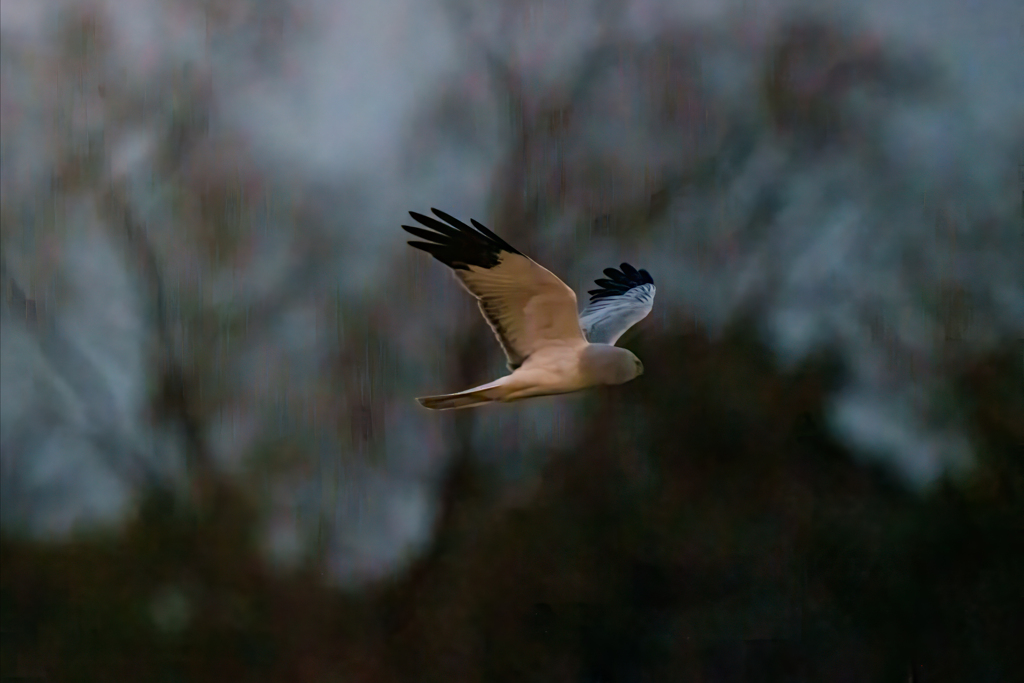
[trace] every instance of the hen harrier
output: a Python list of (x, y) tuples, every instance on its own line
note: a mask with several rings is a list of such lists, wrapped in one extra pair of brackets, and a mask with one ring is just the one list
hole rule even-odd
[(621, 272), (608, 267), (604, 272), (610, 279), (597, 279), (598, 289), (590, 290), (591, 301), (578, 316), (576, 294), (555, 275), (527, 257), (475, 220), (472, 227), (434, 208), (432, 212), (444, 222), (410, 211), (411, 217), (431, 230), (403, 225), (403, 229), (424, 241), (409, 241), (410, 245), (430, 254), (449, 267), (479, 303), (480, 309), (506, 354), (511, 373), (492, 382), (456, 393), (416, 399), (426, 408), (438, 410), (472, 407), (496, 401), (507, 402), (533, 397), (573, 392), (597, 385), (618, 385), (632, 380), (644, 372), (642, 362), (629, 350), (613, 346), (621, 335), (651, 311), (656, 290), (650, 275), (623, 262)]

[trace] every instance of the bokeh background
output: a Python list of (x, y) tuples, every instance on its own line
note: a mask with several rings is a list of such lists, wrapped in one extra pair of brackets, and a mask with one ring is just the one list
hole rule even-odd
[[(690, 0), (384, 0), (369, 2), (314, 0), (4, 0), (0, 5), (0, 228), (3, 300), (0, 333), (0, 672), (5, 680), (88, 681), (458, 682), (1009, 681), (1020, 675), (1024, 513), (1024, 13), (1016, 0), (815, 3)], [(644, 377), (615, 389), (448, 414), (423, 411), (412, 397), (464, 388), (502, 373), (504, 359), (472, 302), (439, 264), (405, 246), (406, 211), (434, 207), (483, 222), (583, 292), (602, 269), (626, 261), (651, 271), (659, 289), (653, 312), (621, 341), (645, 361)]]

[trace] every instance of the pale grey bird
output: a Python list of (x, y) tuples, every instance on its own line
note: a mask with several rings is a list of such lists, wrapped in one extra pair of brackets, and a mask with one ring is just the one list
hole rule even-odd
[(589, 291), (592, 300), (579, 315), (575, 293), (551, 272), (534, 262), (475, 220), (471, 220), (473, 228), (437, 209), (430, 209), (442, 221), (412, 211), (411, 217), (431, 230), (403, 225), (403, 229), (424, 241), (409, 241), (410, 245), (428, 253), (452, 269), (465, 288), (478, 300), (480, 309), (505, 352), (511, 374), (458, 393), (418, 398), (422, 406), (437, 410), (472, 407), (492, 402), (510, 402), (532, 397), (568, 393), (599, 385), (616, 385), (630, 381), (644, 372), (642, 362), (631, 352), (613, 344), (629, 328), (651, 312), (656, 289), (648, 272), (623, 263), (620, 271), (608, 267), (604, 272), (609, 278), (595, 280), (600, 288)]

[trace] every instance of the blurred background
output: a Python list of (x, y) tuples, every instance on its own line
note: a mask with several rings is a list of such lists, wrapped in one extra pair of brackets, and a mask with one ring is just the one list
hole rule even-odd
[[(0, 632), (3, 680), (88, 681), (457, 682), (1009, 681), (1020, 675), (1024, 516), (1024, 16), (1017, 0), (917, 0), (814, 3), (693, 0), (382, 0), (372, 3), (319, 0), (5, 0), (0, 5)], [(431, 207), (483, 222), (583, 293), (603, 269), (627, 261), (651, 272), (659, 289), (653, 313), (619, 342), (643, 358), (646, 375), (624, 387), (469, 411), (429, 413), (413, 397), (462, 389), (503, 373), (504, 358), (473, 303), (441, 265), (406, 246), (400, 224)]]

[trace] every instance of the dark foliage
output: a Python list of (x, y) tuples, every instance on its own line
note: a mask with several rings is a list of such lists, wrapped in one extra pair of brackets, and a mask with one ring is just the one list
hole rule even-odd
[[(573, 450), (556, 454), (530, 504), (513, 508), (497, 505), (486, 473), (465, 457), (457, 457), (445, 490), (446, 508), (433, 548), (407, 574), (360, 597), (337, 595), (311, 574), (281, 578), (265, 570), (250, 539), (253, 519), (239, 494), (224, 494), (199, 520), (154, 497), (125, 536), (48, 549), (4, 539), (0, 618), (3, 630), (2, 676), (40, 676), (59, 681), (606, 681), (1006, 681), (1024, 665), (1015, 641), (1019, 630), (1024, 471), (1020, 458), (1021, 386), (1012, 373), (1020, 349), (1008, 349), (964, 371), (962, 381), (973, 402), (974, 425), (985, 446), (979, 472), (965, 484), (943, 486), (924, 497), (905, 493), (877, 471), (852, 461), (822, 427), (822, 401), (839, 372), (824, 359), (783, 377), (745, 332), (740, 330), (713, 344), (695, 331), (654, 341), (639, 351), (664, 370), (618, 392), (599, 394), (590, 426)], [(179, 631), (158, 614), (170, 588), (190, 607)], [(651, 422), (639, 428), (634, 417), (645, 414)]]

